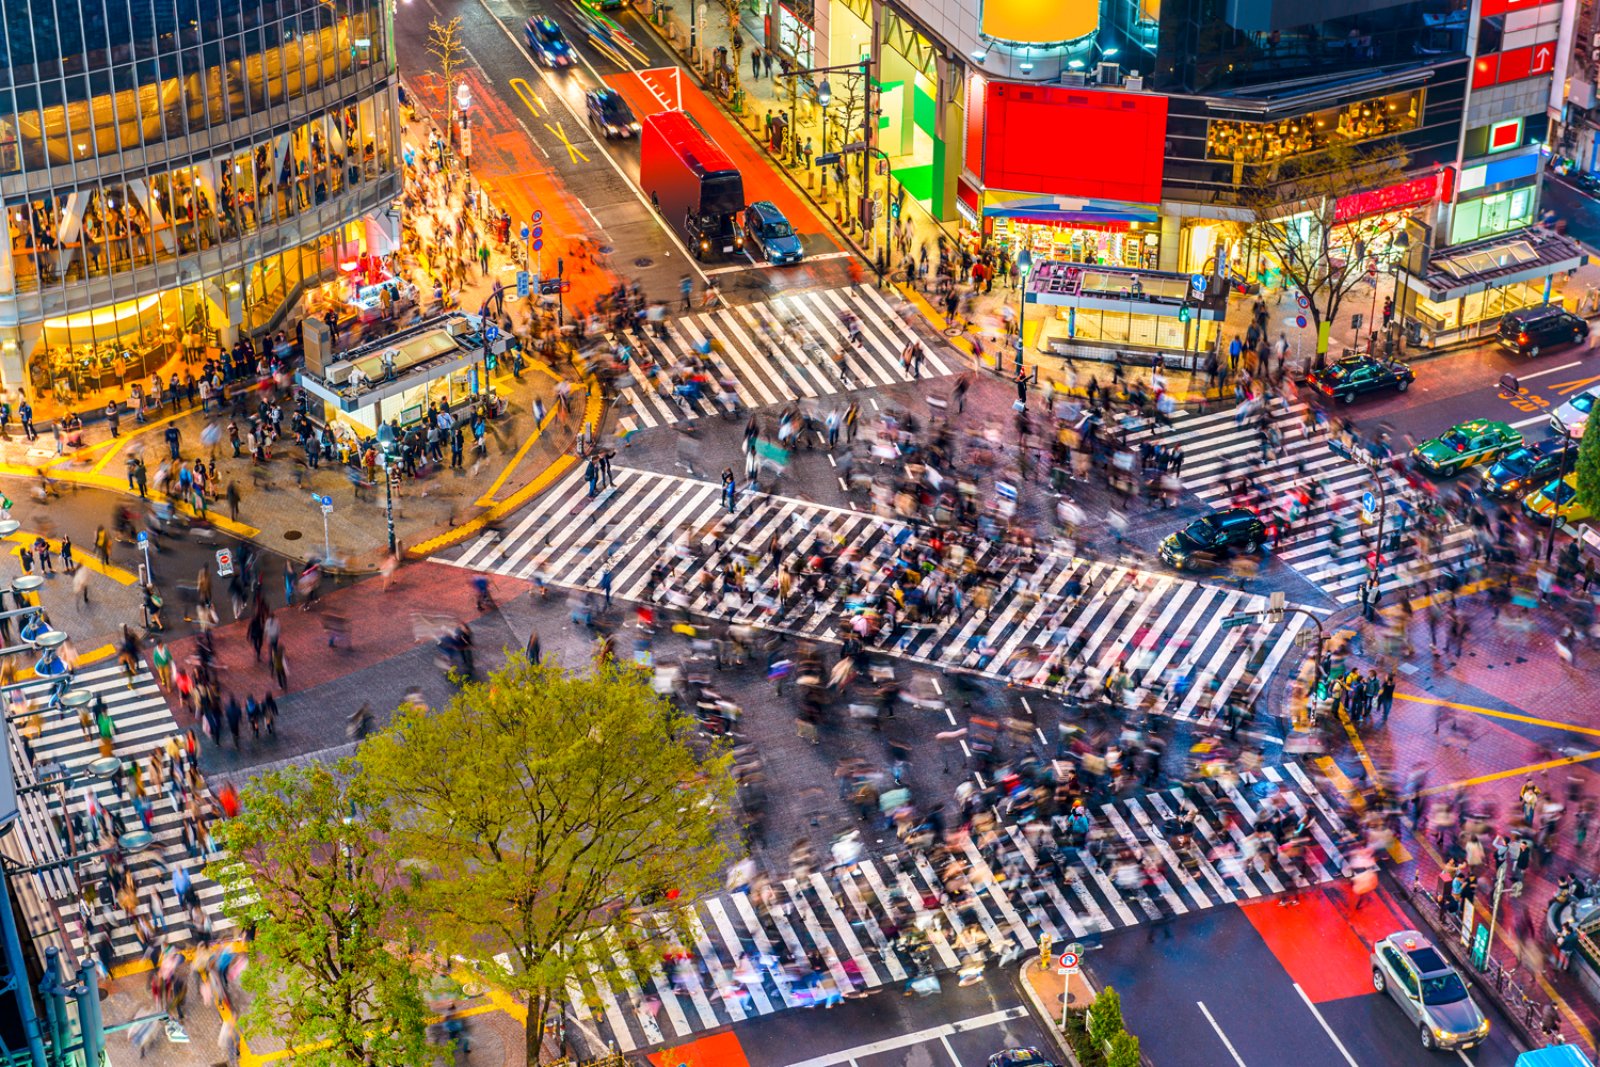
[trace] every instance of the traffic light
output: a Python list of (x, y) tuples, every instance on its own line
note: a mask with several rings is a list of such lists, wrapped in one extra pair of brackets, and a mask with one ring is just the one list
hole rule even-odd
[(1178, 314), (1179, 321), (1183, 323), (1189, 323), (1192, 313), (1189, 305), (1186, 303), (1181, 305)]
[(898, 220), (901, 213), (901, 205), (899, 199), (897, 198), (891, 201), (889, 211), (891, 219)]
[(497, 369), (498, 356), (492, 349), (486, 352), (485, 359), (486, 367), (488, 371), (492, 372)]

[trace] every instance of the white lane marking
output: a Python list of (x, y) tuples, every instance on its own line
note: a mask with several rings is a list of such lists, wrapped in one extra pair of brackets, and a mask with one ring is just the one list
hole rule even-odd
[(1240, 1067), (1246, 1067), (1245, 1063), (1226, 1034), (1203, 1002), (1197, 1001), (1197, 1005), (1220, 1039), (1235, 1063)]
[(951, 1023), (815, 1057), (787, 1065), (790, 1067), (835, 1067), (877, 1054), (945, 1038), (952, 1034), (997, 1026), (1026, 1015), (1028, 1009), (1018, 1006)]
[(1519, 382), (1536, 379), (1551, 374), (1577, 367), (1581, 365), (1581, 361), (1574, 361), (1550, 368), (1548, 368), (1531, 374), (1515, 376)]
[(1510, 423), (1510, 427), (1514, 429), (1519, 429), (1539, 423), (1544, 422), (1548, 420), (1548, 414), (1539, 414), (1528, 418)]
[(1359, 1067), (1356, 1060), (1352, 1057), (1330, 1025), (1298, 983), (1293, 987), (1325, 1031), (1328, 1036), (1350, 1067)]

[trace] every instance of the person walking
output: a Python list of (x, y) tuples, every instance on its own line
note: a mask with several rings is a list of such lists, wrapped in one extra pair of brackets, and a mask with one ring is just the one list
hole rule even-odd
[(730, 514), (735, 512), (735, 503), (737, 495), (737, 485), (735, 476), (731, 467), (725, 467), (721, 477), (722, 487), (721, 492), (724, 505)]

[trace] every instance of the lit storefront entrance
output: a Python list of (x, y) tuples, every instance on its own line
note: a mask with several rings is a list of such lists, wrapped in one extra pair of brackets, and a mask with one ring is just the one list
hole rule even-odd
[(1061, 261), (1036, 262), (1027, 284), (1026, 299), (1030, 305), (1042, 305), (1051, 310), (1037, 320), (1031, 312), (1028, 320), (1041, 322), (1036, 351), (1066, 357), (1110, 359), (1118, 355), (1160, 357), (1165, 366), (1188, 368), (1203, 366), (1206, 354), (1214, 348), (1225, 316), (1225, 294), (1213, 278), (1199, 304), (1185, 308), (1192, 281), (1188, 275), (1084, 265)]
[(1138, 270), (1155, 270), (1160, 261), (1161, 241), (1156, 208), (1088, 200), (1050, 197), (1006, 200), (987, 194), (980, 227), (963, 224), (961, 238), (974, 253), (985, 244), (1014, 258), (1023, 247), (1030, 249), (1036, 263), (1047, 260)]
[(1504, 314), (1550, 300), (1553, 276), (1573, 270), (1587, 262), (1586, 253), (1571, 237), (1536, 227), (1434, 251), (1422, 276), (1401, 269), (1399, 273), (1406, 293), (1399, 312), (1410, 344), (1431, 348), (1466, 341), (1494, 332)]

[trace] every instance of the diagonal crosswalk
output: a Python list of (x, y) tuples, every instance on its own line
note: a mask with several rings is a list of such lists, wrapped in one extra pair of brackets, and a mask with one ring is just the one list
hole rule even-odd
[[(885, 566), (908, 527), (891, 518), (779, 496), (746, 496), (731, 515), (722, 504), (719, 485), (674, 475), (617, 468), (616, 485), (591, 499), (580, 471), (551, 486), (504, 535), (486, 534), (460, 551), (452, 561), (460, 566), (577, 588), (597, 589), (608, 572), (614, 598), (655, 602), (671, 589), (696, 613), (828, 640), (837, 639), (853, 604), (873, 602), (892, 571)], [(997, 571), (994, 597), (986, 609), (969, 600), (961, 609), (909, 619), (885, 651), (904, 658), (945, 668), (956, 667), (1023, 685), (1046, 686), (1060, 677), (1062, 664), (1087, 665), (1096, 680), (1118, 664), (1129, 672), (1136, 690), (1153, 690), (1183, 675), (1189, 682), (1171, 709), (1176, 718), (1210, 722), (1230, 697), (1253, 698), (1292, 648), (1305, 617), (1290, 614), (1280, 628), (1223, 629), (1222, 620), (1231, 613), (1264, 611), (1268, 598), (1223, 586), (1052, 551), (1015, 554), (985, 542), (976, 549), (978, 567)], [(809, 545), (806, 530), (824, 546), (846, 545), (863, 560), (864, 587), (846, 597), (797, 597), (779, 610), (770, 596), (729, 594), (699, 577), (717, 573), (725, 552), (743, 556), (758, 588), (770, 588), (778, 566), (768, 546), (775, 535), (803, 553)], [(664, 560), (674, 564), (673, 576), (662, 584), (654, 572)]]
[[(88, 839), (90, 803), (111, 813), (121, 831), (137, 831), (142, 825), (127, 782), (120, 794), (111, 781), (88, 776), (88, 766), (101, 756), (98, 739), (85, 736), (75, 711), (47, 708), (48, 684), (22, 691), (39, 706), (29, 761), (22, 751), (20, 719), (10, 725), (14, 767), (27, 764), (17, 783), (26, 796), (22, 817), (30, 821), (25, 834), (36, 864), (53, 863), (70, 855), (87, 856), (106, 847)], [(138, 888), (139, 914), (158, 928), (158, 938), (182, 944), (192, 943), (194, 931), (173, 887), (173, 872), (179, 865), (189, 872), (205, 913), (216, 930), (230, 925), (221, 912), (222, 888), (202, 875), (207, 857), (189, 854), (183, 843), (184, 809), (170, 790), (157, 793), (145, 775), (151, 844), (124, 856)], [(75, 672), (71, 692), (86, 692), (103, 700), (114, 724), (113, 754), (124, 763), (137, 760), (148, 770), (150, 753), (181, 732), (150, 670), (142, 667), (130, 683), (120, 665), (84, 668)], [(43, 896), (54, 904), (77, 954), (91, 949), (78, 897), (85, 889), (96, 890), (105, 879), (104, 859), (94, 858), (58, 864), (33, 874)], [(116, 960), (131, 959), (140, 953), (135, 923), (117, 904), (94, 903), (86, 910), (99, 929), (109, 933)], [(76, 815), (79, 829), (75, 848), (67, 845)], [(160, 902), (161, 915), (152, 915), (152, 889)]]
[[(1096, 804), (1090, 812), (1106, 841), (1099, 850), (1066, 846), (1041, 822), (999, 825), (997, 839), (982, 846), (964, 835), (950, 845), (965, 870), (956, 880), (933, 854), (911, 850), (871, 856), (854, 863), (772, 881), (759, 900), (746, 892), (719, 893), (690, 904), (676, 927), (692, 932), (692, 944), (666, 934), (664, 962), (642, 975), (621, 958), (608, 976), (596, 972), (569, 986), (568, 1015), (600, 1045), (612, 1042), (625, 1053), (790, 1008), (827, 1002), (814, 979), (796, 979), (783, 962), (817, 960), (839, 991), (860, 993), (906, 982), (920, 972), (955, 970), (973, 944), (991, 959), (1013, 941), (1012, 952), (1034, 952), (1045, 934), (1058, 946), (1143, 924), (1164, 915), (1179, 916), (1277, 895), (1294, 886), (1313, 887), (1343, 877), (1345, 827), (1304, 769), (1292, 760), (1230, 784), (1202, 784), (1206, 805), (1197, 809), (1178, 787)], [(1316, 848), (1291, 869), (1273, 862), (1248, 839), (1257, 819), (1270, 804), (1303, 821)], [(1175, 838), (1176, 818), (1186, 810), (1195, 822), (1190, 844)], [(1146, 856), (1139, 887), (1132, 887), (1125, 868)]]
[[(666, 328), (666, 336), (627, 337), (628, 344), (638, 347), (663, 371), (652, 380), (642, 372), (634, 373), (635, 384), (620, 391), (625, 413), (621, 418), (622, 430), (645, 429), (709, 415), (718, 411), (715, 395), (722, 380), (731, 380), (743, 405), (761, 407), (913, 380), (900, 363), (901, 351), (917, 336), (876, 289), (863, 287), (790, 292), (759, 303), (734, 305), (679, 316)], [(718, 372), (702, 391), (675, 392), (670, 370), (703, 354), (714, 340), (710, 357)], [(928, 345), (921, 376), (938, 377), (952, 372), (950, 366)], [(860, 328), (860, 344), (847, 345), (844, 315), (853, 315)], [(848, 353), (844, 378), (836, 367), (832, 355), (843, 347)]]
[[(1386, 483), (1389, 513), (1385, 531), (1395, 531), (1407, 494), (1402, 480), (1386, 467), (1375, 471), (1332, 449), (1322, 434), (1305, 435), (1301, 416), (1307, 405), (1273, 408), (1273, 424), (1282, 436), (1282, 449), (1255, 475), (1273, 500), (1281, 500), (1297, 486), (1314, 481), (1321, 485), (1325, 496), (1309, 519), (1300, 518), (1291, 525), (1291, 538), (1273, 554), (1340, 603), (1354, 603), (1369, 571), (1359, 530), (1350, 528), (1349, 512), (1339, 519), (1345, 526), (1341, 547), (1333, 543), (1334, 516), (1327, 502), (1337, 496), (1358, 501), (1366, 492), (1379, 493), (1378, 479)], [(1229, 506), (1235, 481), (1252, 467), (1261, 454), (1260, 435), (1252, 418), (1237, 424), (1237, 411), (1232, 409), (1200, 415), (1177, 412), (1172, 428), (1153, 435), (1148, 428), (1130, 435), (1131, 441), (1153, 440), (1165, 445), (1181, 445), (1185, 456), (1180, 479), (1182, 486), (1213, 507)], [(1448, 565), (1474, 552), (1471, 529), (1460, 525), (1447, 531), (1426, 557), (1408, 530), (1397, 552), (1388, 553), (1379, 579), (1384, 592), (1408, 586), (1430, 570)]]

